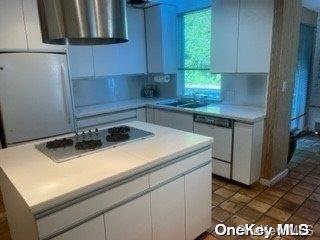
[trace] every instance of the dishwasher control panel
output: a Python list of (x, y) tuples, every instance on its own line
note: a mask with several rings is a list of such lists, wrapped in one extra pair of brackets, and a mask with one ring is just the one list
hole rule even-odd
[(195, 117), (194, 121), (196, 122), (213, 125), (216, 126), (227, 128), (233, 128), (233, 120), (229, 119), (216, 117), (203, 115), (195, 115)]

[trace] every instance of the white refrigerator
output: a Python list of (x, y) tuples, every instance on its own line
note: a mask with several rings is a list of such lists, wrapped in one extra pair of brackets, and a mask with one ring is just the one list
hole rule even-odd
[(2, 119), (1, 128), (5, 131), (2, 131), (7, 144), (11, 144), (53, 136), (74, 131), (73, 112), (68, 70), (67, 59), (65, 54), (44, 53), (0, 53), (0, 106)]

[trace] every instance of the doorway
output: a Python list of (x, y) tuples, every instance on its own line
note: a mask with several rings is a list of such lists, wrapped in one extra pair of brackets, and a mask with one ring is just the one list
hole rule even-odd
[(300, 29), (300, 35), (297, 67), (295, 73), (294, 85), (293, 98), (291, 120), (291, 131), (298, 133), (304, 131), (306, 125), (308, 96), (309, 88), (311, 80), (312, 72), (313, 56), (314, 48), (315, 32), (316, 32), (314, 27), (305, 24), (301, 24)]

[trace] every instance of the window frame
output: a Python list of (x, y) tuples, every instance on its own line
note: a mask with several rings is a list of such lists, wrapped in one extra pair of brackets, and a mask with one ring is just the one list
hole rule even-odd
[[(200, 8), (184, 12), (178, 14), (178, 74), (177, 78), (179, 83), (178, 82), (178, 87), (179, 91), (184, 98), (189, 98), (193, 96), (189, 95), (185, 95), (185, 74), (184, 72), (189, 70), (202, 71), (211, 71), (211, 68), (190, 68), (182, 67), (184, 64), (184, 55), (185, 51), (184, 36), (184, 30), (183, 17), (184, 15), (209, 9), (212, 10), (212, 6), (208, 6)], [(220, 83), (220, 93), (219, 98), (210, 98), (210, 97), (207, 99), (214, 101), (222, 101), (222, 95), (221, 97), (222, 89), (222, 80)]]

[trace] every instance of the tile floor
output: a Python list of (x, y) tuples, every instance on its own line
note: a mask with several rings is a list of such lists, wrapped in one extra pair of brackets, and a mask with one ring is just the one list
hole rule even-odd
[[(263, 239), (265, 238), (224, 237), (220, 237), (215, 234), (214, 229), (215, 225), (219, 223), (224, 223), (228, 226), (235, 226), (247, 223), (255, 223), (265, 225), (273, 226), (279, 223), (292, 223), (296, 224), (305, 223), (313, 225), (315, 233), (314, 236), (306, 238), (312, 240), (320, 239), (320, 137), (314, 136), (302, 138), (298, 143), (297, 149), (293, 158), (289, 165), (290, 173), (285, 179), (271, 188), (267, 188), (259, 184), (249, 188), (217, 178), (213, 178), (212, 185), (213, 189), (212, 198), (212, 230), (204, 234), (197, 240), (234, 239)], [(0, 240), (11, 240), (6, 219), (3, 203), (0, 195)], [(304, 238), (290, 238), (282, 238), (287, 240)]]
[(255, 223), (261, 225), (275, 226), (279, 223), (291, 223), (295, 224), (306, 223), (314, 226), (315, 235), (307, 238), (290, 237), (281, 239), (309, 239), (311, 240), (320, 239), (320, 137), (316, 136), (309, 136), (299, 140), (294, 156), (289, 165), (290, 174), (279, 183), (272, 187), (267, 188), (259, 184), (249, 188), (217, 178), (213, 178), (212, 185), (213, 189), (212, 198), (212, 230), (198, 238), (207, 240), (224, 239), (263, 239), (265, 238), (235, 237), (220, 237), (214, 231), (214, 227), (219, 223), (223, 223), (229, 226), (235, 226), (248, 223)]

